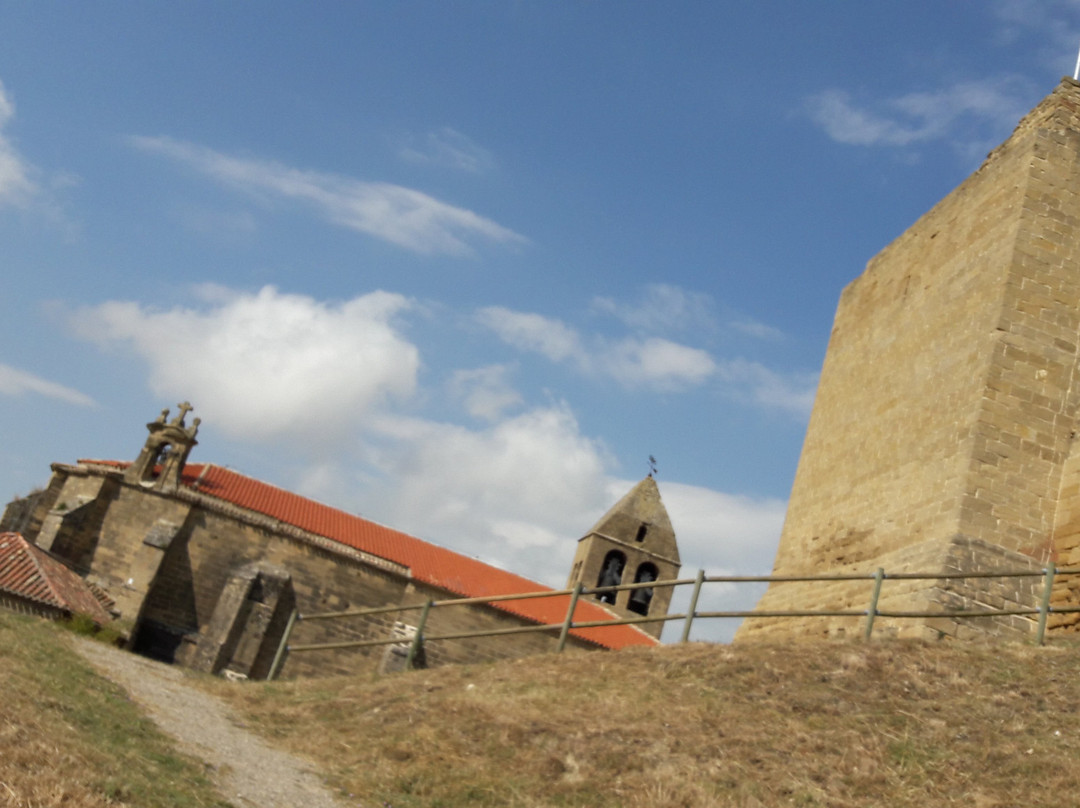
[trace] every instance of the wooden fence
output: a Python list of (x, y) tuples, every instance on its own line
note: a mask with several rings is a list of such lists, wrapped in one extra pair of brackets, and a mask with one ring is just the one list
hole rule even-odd
[[(875, 572), (831, 575), (761, 576), (707, 575), (700, 569), (695, 578), (666, 580), (606, 587), (585, 587), (579, 583), (575, 588), (499, 596), (432, 600), (416, 605), (400, 605), (326, 613), (302, 614), (296, 610), (291, 614), (267, 678), (273, 679), (277, 674), (285, 654), (403, 644), (402, 637), (328, 643), (290, 645), (289, 641), (297, 624), (303, 621), (336, 620), (417, 611), (419, 615), (406, 657), (406, 668), (410, 667), (423, 643), (471, 638), (503, 636), (536, 632), (558, 633), (556, 653), (563, 650), (572, 629), (679, 621), (683, 623), (679, 643), (688, 642), (694, 621), (704, 619), (732, 619), (828, 617), (864, 618), (863, 638), (870, 639), (876, 618), (914, 619), (923, 618), (943, 618), (970, 619), (1011, 615), (1036, 617), (1034, 643), (1044, 644), (1049, 614), (1080, 613), (1080, 607), (1052, 607), (1049, 600), (1056, 577), (1080, 575), (1080, 568), (1057, 569), (1052, 562), (1041, 570), (1005, 571), (970, 573), (887, 573), (880, 567)], [(1008, 579), (1041, 576), (1043, 583), (1039, 606), (996, 609), (988, 608), (956, 610), (918, 611), (881, 610), (877, 607), (884, 580)], [(697, 607), (702, 590), (706, 584), (865, 581), (871, 583), (866, 610), (775, 610), (699, 611)], [(457, 632), (438, 635), (425, 635), (425, 628), (432, 609), (567, 596), (571, 597), (565, 617), (561, 622), (482, 631)], [(573, 616), (580, 597), (647, 588), (692, 586), (689, 605), (685, 613), (610, 619), (598, 621), (574, 621)]]

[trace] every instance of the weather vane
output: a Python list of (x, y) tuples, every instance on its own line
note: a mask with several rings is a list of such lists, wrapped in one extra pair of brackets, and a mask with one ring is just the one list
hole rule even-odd
[(649, 477), (653, 477), (657, 473), (657, 469), (656, 460), (654, 456), (650, 454), (648, 458), (648, 461), (650, 469)]

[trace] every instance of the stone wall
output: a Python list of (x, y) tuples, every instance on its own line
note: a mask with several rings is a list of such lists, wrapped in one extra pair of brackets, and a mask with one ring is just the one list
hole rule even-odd
[[(877, 604), (878, 612), (930, 612), (1038, 609), (1042, 586), (1042, 567), (1030, 557), (967, 536), (956, 536), (946, 542), (931, 540), (886, 554), (873, 569), (854, 565), (830, 570), (828, 574), (859, 574), (866, 577), (855, 581), (773, 583), (758, 608), (764, 611), (858, 611), (858, 617), (749, 618), (741, 631), (742, 638), (777, 640), (794, 637), (806, 639), (863, 637), (874, 584), (873, 575), (879, 565), (886, 573)], [(1036, 617), (1002, 615), (991, 617), (964, 618), (944, 617), (875, 617), (873, 637), (928, 639), (995, 637), (1029, 639), (1034, 635)], [(909, 579), (888, 576), (905, 573), (916, 574), (986, 573), (1003, 572), (1029, 572), (1031, 577), (1011, 578), (994, 577)]]
[[(78, 563), (88, 580), (108, 590), (122, 616), (136, 625), (133, 643), (140, 652), (192, 665), (197, 658), (214, 670), (230, 662), (220, 653), (208, 649), (216, 641), (242, 652), (242, 638), (207, 638), (223, 595), (236, 585), (238, 571), (258, 565), (283, 571), (290, 581), (290, 594), (301, 614), (411, 605), (458, 596), (410, 579), (407, 569), (263, 517), (191, 492), (166, 493), (124, 481), (118, 472), (87, 472), (85, 468), (56, 466), (51, 485), (58, 495), (41, 520), (38, 544)], [(557, 631), (509, 636), (430, 642), (424, 647), (427, 665), (487, 661), (555, 650)], [(291, 644), (310, 644), (391, 638), (395, 624), (415, 625), (419, 611), (392, 611), (370, 617), (298, 623)], [(354, 673), (378, 669), (386, 654), (386, 645), (372, 648), (305, 652), (287, 655), (280, 675), (287, 677)], [(425, 635), (517, 627), (532, 623), (490, 607), (473, 605), (432, 610)], [(570, 647), (593, 649), (593, 644), (571, 638)], [(249, 664), (255, 664), (258, 654), (251, 651)]]
[[(937, 542), (925, 562), (945, 564), (955, 537), (962, 536), (1040, 564), (1080, 545), (1080, 460), (1068, 465), (1074, 447), (1080, 391), (1076, 382), (1080, 312), (1080, 161), (1080, 83), (1067, 79), (1021, 122), (1010, 139), (989, 156), (983, 166), (877, 256), (841, 297), (774, 567), (776, 575), (876, 568), (906, 548)], [(760, 608), (789, 598), (769, 588)], [(928, 592), (925, 598), (945, 603), (956, 593)], [(742, 638), (762, 631), (757, 622), (747, 622)]]

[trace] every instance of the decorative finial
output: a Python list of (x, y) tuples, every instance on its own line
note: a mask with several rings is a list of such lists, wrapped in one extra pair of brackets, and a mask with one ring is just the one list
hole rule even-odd
[(651, 478), (657, 473), (657, 462), (654, 456), (650, 454), (648, 460), (650, 471), (648, 476)]

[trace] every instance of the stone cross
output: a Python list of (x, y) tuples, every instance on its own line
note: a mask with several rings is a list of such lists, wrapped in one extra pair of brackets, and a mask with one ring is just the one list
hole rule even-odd
[(189, 402), (185, 401), (178, 405), (179, 412), (174, 420), (173, 424), (183, 425), (187, 412), (193, 410), (193, 406)]

